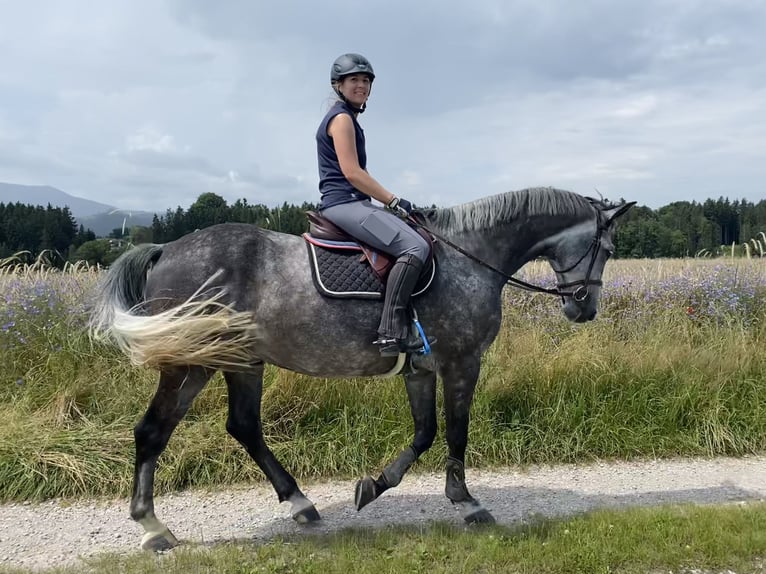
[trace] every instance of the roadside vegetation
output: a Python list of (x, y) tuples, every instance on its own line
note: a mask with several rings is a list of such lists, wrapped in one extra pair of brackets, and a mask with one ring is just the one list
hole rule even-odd
[[(473, 467), (651, 457), (737, 455), (766, 451), (766, 271), (757, 259), (617, 260), (607, 266), (600, 315), (592, 324), (572, 325), (563, 318), (555, 298), (507, 289), (502, 332), (486, 355), (474, 406), (467, 464)], [(16, 501), (99, 495), (128, 495), (132, 477), (133, 427), (146, 408), (155, 389), (157, 373), (133, 367), (113, 349), (91, 344), (83, 330), (92, 291), (100, 270), (72, 265), (61, 271), (35, 265), (6, 265), (0, 276), (0, 456), (0, 501)], [(266, 371), (264, 414), (266, 439), (287, 468), (300, 478), (353, 477), (376, 471), (411, 440), (411, 420), (401, 379), (317, 379), (271, 368)], [(238, 444), (225, 433), (226, 395), (222, 378), (216, 375), (177, 430), (159, 464), (156, 492), (264, 479)], [(442, 435), (415, 469), (440, 469), (444, 463), (445, 450)], [(523, 278), (544, 283), (554, 281), (546, 265), (534, 263), (523, 270)]]

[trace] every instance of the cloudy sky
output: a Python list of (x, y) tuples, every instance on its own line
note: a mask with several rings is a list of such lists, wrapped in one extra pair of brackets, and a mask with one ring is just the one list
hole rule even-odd
[(337, 55), (351, 50), (369, 57), (377, 74), (368, 110), (360, 119), (366, 133), (370, 173), (393, 192), (419, 204), (451, 205), (507, 190), (542, 185), (636, 201), (655, 208), (673, 201), (723, 196), (761, 200), (766, 196), (766, 0), (546, 0), (364, 0), (276, 0), (110, 0), (106, 1), (0, 0), (0, 182), (53, 185), (71, 194), (131, 209), (159, 210), (190, 205), (203, 191), (269, 205), (318, 200), (314, 131), (330, 102), (329, 67)]

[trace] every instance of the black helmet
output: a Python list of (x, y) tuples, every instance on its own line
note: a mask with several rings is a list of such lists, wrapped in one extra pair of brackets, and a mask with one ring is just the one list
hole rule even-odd
[(370, 63), (364, 56), (354, 53), (347, 53), (338, 57), (332, 65), (330, 77), (333, 84), (340, 81), (344, 77), (353, 74), (361, 73), (369, 76), (372, 83), (375, 77), (373, 69)]

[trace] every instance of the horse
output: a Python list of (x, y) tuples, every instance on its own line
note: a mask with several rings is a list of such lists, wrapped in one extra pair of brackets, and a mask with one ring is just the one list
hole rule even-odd
[(471, 405), (483, 355), (501, 327), (501, 292), (514, 273), (530, 260), (546, 258), (558, 280), (554, 289), (523, 285), (560, 296), (563, 315), (575, 323), (596, 318), (603, 268), (614, 251), (615, 221), (636, 202), (616, 204), (555, 188), (530, 188), (481, 198), (458, 206), (421, 211), (420, 225), (436, 238), (432, 252), (438, 268), (427, 291), (418, 296), (415, 305), (419, 322), (438, 340), (427, 355), (385, 357), (372, 345), (382, 308), (382, 300), (332, 298), (319, 293), (310, 268), (305, 239), (248, 224), (224, 223), (201, 229), (166, 244), (147, 243), (133, 247), (116, 260), (100, 283), (89, 319), (91, 338), (118, 346), (135, 364), (159, 370), (158, 388), (146, 412), (134, 428), (135, 464), (130, 516), (144, 527), (141, 548), (160, 552), (178, 545), (178, 540), (154, 512), (153, 485), (157, 460), (198, 393), (217, 370), (223, 372), (228, 394), (227, 432), (244, 447), (271, 483), (280, 502), (289, 502), (292, 518), (302, 525), (321, 519), (317, 509), (265, 443), (260, 416), (263, 372), (266, 364), (316, 377), (384, 376), (402, 372), (414, 422), (414, 440), (374, 478), (367, 476), (356, 483), (355, 502), (358, 511), (400, 482), (414, 462), (433, 445), (437, 430), (436, 401), (437, 375), (442, 380), (448, 451), (445, 494), (468, 524), (494, 523), (494, 516), (469, 492), (465, 478), (465, 461)]

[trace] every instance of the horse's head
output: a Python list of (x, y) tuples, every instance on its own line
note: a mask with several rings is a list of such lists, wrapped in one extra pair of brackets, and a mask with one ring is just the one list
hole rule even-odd
[(606, 262), (615, 251), (613, 239), (616, 219), (628, 211), (636, 202), (632, 202), (613, 205), (601, 200), (588, 198), (595, 210), (595, 217), (571, 226), (558, 233), (549, 244), (545, 254), (557, 276), (557, 286), (562, 296), (563, 312), (568, 319), (575, 322), (583, 322), (591, 320), (596, 316), (602, 281), (602, 275)]

